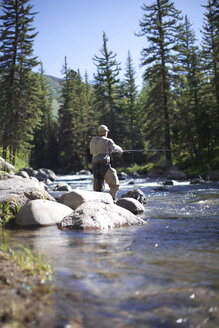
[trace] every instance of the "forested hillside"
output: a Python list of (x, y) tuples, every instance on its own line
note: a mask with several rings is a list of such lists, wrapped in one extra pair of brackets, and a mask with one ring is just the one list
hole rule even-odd
[(62, 79), (54, 77), (55, 76), (45, 75), (46, 81), (48, 83), (48, 87), (51, 92), (52, 98), (52, 113), (54, 118), (58, 118), (58, 113), (61, 103), (61, 99), (63, 82), (65, 82)]
[[(38, 33), (34, 29), (34, 10), (29, 0), (11, 0), (1, 0), (2, 13), (0, 20), (0, 155), (15, 164), (17, 158), (21, 157), (34, 168), (47, 167), (57, 171), (66, 173), (90, 167), (89, 141), (97, 132), (97, 127), (101, 124), (106, 124), (110, 130), (110, 137), (124, 149), (144, 149), (144, 152), (124, 153), (120, 158), (113, 158), (117, 166), (129, 166), (135, 163), (144, 165), (165, 166), (177, 165), (184, 169), (196, 170), (207, 172), (218, 167), (218, 144), (219, 84), (218, 61), (219, 55), (218, 2), (214, 0), (206, 0), (203, 21), (202, 41), (198, 45), (191, 21), (188, 16), (184, 17), (171, 0), (154, 0), (152, 5), (142, 4), (142, 17), (139, 17), (139, 32), (135, 35), (145, 39), (145, 46), (139, 56), (144, 72), (144, 85), (140, 91), (136, 86), (136, 75), (131, 53), (127, 50), (127, 63), (118, 63), (116, 52), (109, 50), (107, 33), (103, 32), (102, 39), (92, 60), (96, 66), (96, 72), (92, 80), (88, 80), (88, 74), (82, 77), (79, 70), (69, 67), (68, 58), (64, 58), (63, 79), (58, 79), (44, 74), (41, 62), (41, 73), (35, 73), (34, 69), (39, 65), (39, 60), (34, 55), (33, 41)], [(125, 75), (121, 77), (121, 65), (126, 65)]]

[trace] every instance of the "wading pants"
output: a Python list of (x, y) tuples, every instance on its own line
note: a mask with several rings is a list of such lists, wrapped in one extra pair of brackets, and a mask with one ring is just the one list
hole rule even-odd
[[(117, 193), (119, 189), (119, 180), (117, 175), (116, 170), (109, 165), (106, 166), (108, 167), (103, 168), (102, 164), (96, 164), (92, 167), (94, 168), (93, 183), (93, 190), (102, 192), (104, 189), (104, 181), (108, 184), (110, 189), (110, 194), (115, 201)], [(99, 170), (99, 175), (98, 173)]]

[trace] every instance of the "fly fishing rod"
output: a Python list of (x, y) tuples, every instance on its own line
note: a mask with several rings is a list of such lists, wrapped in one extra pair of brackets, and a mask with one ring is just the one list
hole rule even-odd
[(143, 151), (150, 152), (156, 152), (154, 151), (160, 152), (165, 151), (163, 152), (170, 151), (169, 149), (153, 149), (147, 148), (149, 149), (137, 149), (123, 150), (123, 153), (136, 152), (145, 152)]

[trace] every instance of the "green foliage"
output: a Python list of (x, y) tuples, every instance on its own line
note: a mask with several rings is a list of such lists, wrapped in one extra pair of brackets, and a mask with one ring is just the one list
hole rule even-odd
[(15, 172), (16, 172), (23, 168), (28, 167), (29, 167), (29, 157), (28, 155), (30, 154), (26, 154), (26, 157), (24, 151), (22, 154), (18, 153), (16, 154), (15, 167)]
[(18, 214), (20, 209), (20, 205), (15, 201), (12, 198), (12, 200), (6, 203), (0, 203), (0, 226), (4, 226), (9, 222), (15, 219)]

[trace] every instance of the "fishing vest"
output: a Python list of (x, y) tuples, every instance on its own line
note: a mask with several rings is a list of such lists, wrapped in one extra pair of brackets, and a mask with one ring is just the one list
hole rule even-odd
[(90, 153), (95, 156), (102, 154), (109, 154), (110, 151), (109, 148), (108, 142), (106, 137), (96, 136), (97, 137), (93, 137), (90, 142)]

